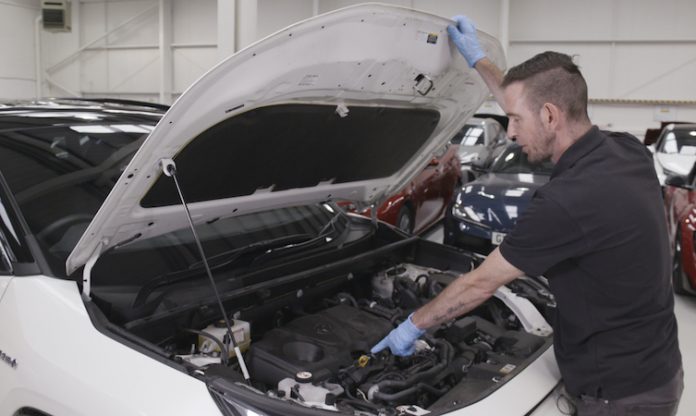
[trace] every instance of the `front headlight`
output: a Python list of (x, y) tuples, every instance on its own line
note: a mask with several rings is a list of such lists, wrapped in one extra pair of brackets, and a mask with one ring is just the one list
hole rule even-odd
[(452, 208), (452, 213), (455, 218), (471, 223), (484, 228), (490, 228), (482, 223), (482, 219), (470, 206), (458, 204), (454, 204)]

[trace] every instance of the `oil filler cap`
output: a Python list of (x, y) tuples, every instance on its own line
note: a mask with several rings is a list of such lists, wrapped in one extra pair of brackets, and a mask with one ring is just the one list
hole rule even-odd
[(295, 374), (295, 381), (299, 382), (300, 383), (308, 383), (312, 382), (313, 376), (312, 372), (306, 371), (300, 371)]

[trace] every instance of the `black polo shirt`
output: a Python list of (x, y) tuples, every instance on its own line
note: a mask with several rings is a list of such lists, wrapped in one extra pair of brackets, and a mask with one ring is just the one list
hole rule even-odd
[(668, 382), (681, 365), (671, 281), (671, 257), (662, 198), (650, 153), (635, 137), (627, 134), (603, 132), (594, 126), (560, 157), (552, 173), (550, 182), (537, 190), (529, 207), (519, 219), (515, 229), (505, 239), (500, 248), (503, 258), (528, 275), (545, 275), (558, 305), (551, 319), (556, 357), (568, 391), (575, 396), (582, 394), (609, 399), (616, 399), (644, 392)]

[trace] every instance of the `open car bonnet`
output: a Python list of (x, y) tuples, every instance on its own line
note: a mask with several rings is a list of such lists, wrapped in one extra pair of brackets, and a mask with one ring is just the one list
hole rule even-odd
[[(69, 274), (112, 247), (188, 227), (188, 220), (172, 178), (163, 174), (162, 161), (171, 160), (176, 165), (177, 178), (195, 223), (279, 207), (336, 199), (372, 204), (401, 189), (464, 124), (488, 94), (480, 76), (468, 65), (448, 39), (446, 28), (452, 21), (433, 15), (394, 6), (368, 4), (343, 9), (303, 21), (276, 33), (231, 56), (202, 76), (175, 102), (132, 159), (67, 260), (66, 267)], [(479, 39), (488, 57), (503, 68), (502, 50), (494, 38), (479, 32)]]

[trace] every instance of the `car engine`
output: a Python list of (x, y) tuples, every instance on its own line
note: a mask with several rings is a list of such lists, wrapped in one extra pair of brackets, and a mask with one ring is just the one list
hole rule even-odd
[[(490, 391), (524, 367), (526, 362), (550, 345), (550, 329), (531, 334), (513, 311), (519, 309), (520, 304), (542, 308), (553, 300), (537, 288), (534, 281), (518, 280), (512, 286), (511, 295), (492, 298), (465, 316), (429, 331), (417, 342), (416, 353), (408, 357), (393, 356), (388, 349), (372, 355), (369, 350), (414, 310), (436, 296), (458, 274), (408, 263), (404, 263), (373, 273), (369, 293), (340, 292), (303, 308), (277, 312), (272, 322), (252, 321), (250, 334), (248, 322), (235, 319), (233, 332), (236, 342), (247, 350), (244, 356), (254, 389), (270, 397), (314, 408), (352, 413), (418, 414), (478, 400), (485, 391)], [(204, 337), (211, 338), (215, 328), (209, 328), (187, 354), (180, 354), (180, 359), (200, 366), (202, 372), (211, 371), (221, 362), (219, 345), (229, 342), (223, 334), (216, 342), (205, 344)]]

